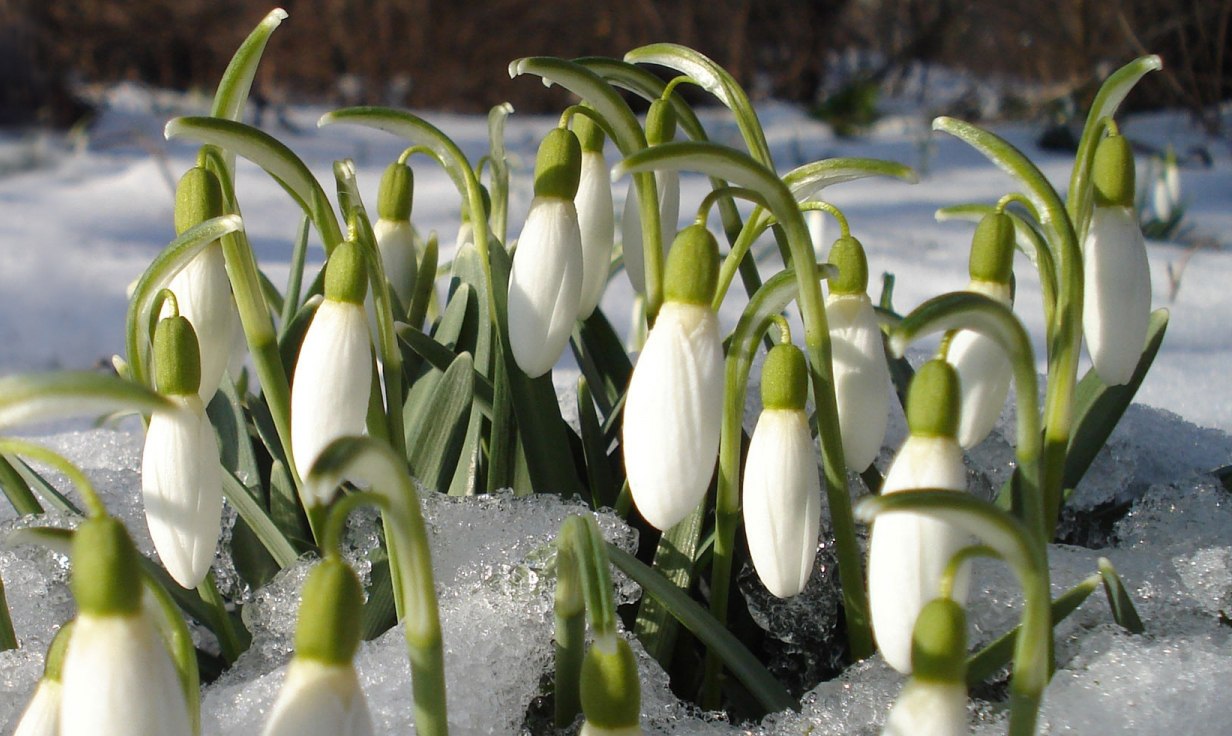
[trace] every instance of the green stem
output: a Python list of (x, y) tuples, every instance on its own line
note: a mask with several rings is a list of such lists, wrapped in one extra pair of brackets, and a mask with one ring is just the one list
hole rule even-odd
[(580, 678), (585, 649), (585, 605), (578, 560), (572, 545), (566, 543), (563, 533), (559, 540), (557, 556), (557, 583), (554, 596), (555, 640), (555, 673), (554, 714), (556, 728), (567, 728), (581, 711), (580, 692)]
[(223, 656), (228, 664), (233, 664), (243, 652), (245, 647), (242, 643), (229, 613), (226, 608), (226, 602), (217, 587), (213, 571), (211, 569), (197, 589), (201, 599), (210, 610), (214, 633), (218, 639)]

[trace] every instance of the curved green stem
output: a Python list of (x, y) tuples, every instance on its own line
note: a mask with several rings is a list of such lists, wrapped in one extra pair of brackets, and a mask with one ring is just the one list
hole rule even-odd
[(97, 491), (88, 477), (73, 463), (58, 453), (40, 445), (14, 438), (0, 438), (0, 454), (9, 454), (29, 458), (47, 465), (62, 473), (79, 492), (90, 517), (100, 517), (109, 515), (106, 507)]
[(999, 558), (998, 552), (990, 546), (984, 545), (971, 545), (961, 549), (950, 559), (942, 573), (938, 590), (938, 597), (951, 598), (953, 594), (953, 590), (956, 579), (963, 566), (973, 559), (981, 557), (992, 558)]

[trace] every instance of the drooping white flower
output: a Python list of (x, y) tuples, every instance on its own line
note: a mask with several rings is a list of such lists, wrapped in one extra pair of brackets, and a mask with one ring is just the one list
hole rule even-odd
[(371, 736), (373, 729), (369, 710), (354, 668), (349, 665), (331, 665), (310, 659), (294, 658), (288, 667), (286, 677), (263, 731), (263, 736)]
[[(939, 594), (941, 578), (952, 556), (968, 543), (967, 536), (951, 525), (915, 513), (903, 512), (882, 516), (874, 522), (870, 536), (868, 569), (871, 622), (878, 646), (886, 662), (900, 672), (911, 673), (911, 644), (913, 627), (922, 607)], [(952, 368), (941, 360), (931, 360), (918, 370), (909, 391), (907, 414), (910, 433), (887, 472), (881, 491), (882, 495), (920, 489), (964, 491), (967, 483), (961, 448), (955, 437), (958, 420), (958, 379)], [(965, 565), (955, 577), (953, 598), (965, 601), (968, 571)]]
[(160, 320), (155, 332), (155, 365), (158, 388), (173, 405), (172, 409), (155, 411), (150, 418), (143, 451), (141, 482), (145, 515), (154, 545), (166, 570), (183, 588), (192, 589), (201, 584), (210, 568), (221, 532), (222, 480), (217, 439), (197, 390), (200, 360), (194, 329), (186, 318), (177, 316)]
[(920, 614), (914, 637), (912, 659), (914, 669), (911, 679), (907, 682), (887, 719), (882, 736), (966, 736), (969, 732), (967, 720), (966, 659), (966, 617), (961, 606), (949, 599), (937, 599), (927, 604)]
[[(640, 207), (635, 184), (631, 183), (625, 201), (621, 225), (623, 257), (625, 269), (634, 291), (640, 294), (645, 294), (645, 266), (644, 245)], [(665, 170), (655, 172), (655, 178), (660, 220), (660, 242), (665, 254), (675, 235), (679, 217), (680, 184), (678, 172)], [(675, 112), (667, 101), (660, 99), (651, 103), (646, 122), (646, 137), (648, 145), (656, 145), (673, 140), (676, 124)]]
[(831, 281), (826, 307), (831, 343), (835, 393), (845, 461), (848, 467), (857, 472), (865, 470), (877, 456), (886, 432), (890, 395), (890, 377), (880, 330), (872, 304), (867, 294), (867, 265), (862, 246), (854, 237), (846, 236), (836, 241), (831, 250), (829, 261), (839, 267), (839, 276)]
[[(300, 472), (306, 474), (324, 447), (341, 436), (362, 434), (365, 428), (372, 369), (371, 347), (367, 319), (363, 306), (366, 289), (366, 273), (358, 243), (347, 241), (337, 247), (326, 266), (325, 297), (318, 308), (301, 344), (291, 388), (291, 442), (294, 461)], [(313, 498), (305, 501), (315, 504), (326, 504), (329, 498)]]
[(658, 529), (667, 529), (683, 519), (702, 500), (712, 476), (718, 450), (723, 390), (723, 358), (717, 317), (709, 305), (717, 278), (717, 245), (703, 225), (682, 230), (669, 256), (665, 301), (635, 366), (626, 395), (622, 440), (627, 477), (634, 502), (642, 516)]
[(763, 409), (751, 438), (744, 469), (742, 507), (745, 532), (753, 565), (766, 588), (779, 598), (788, 598), (801, 592), (808, 581), (816, 555), (820, 520), (821, 490), (816, 453), (804, 408), (808, 382), (803, 354), (793, 345), (785, 343), (774, 347), (767, 356), (762, 375)]
[(578, 318), (585, 319), (591, 315), (599, 302), (607, 282), (614, 240), (615, 223), (610, 172), (603, 151), (605, 137), (601, 128), (591, 119), (582, 114), (574, 118), (574, 129), (581, 143), (581, 172), (575, 201), (581, 237), (583, 272)]
[(12, 736), (60, 736), (59, 718), (62, 686), (58, 680), (41, 679), (38, 684)]
[(581, 154), (576, 136), (567, 129), (557, 128), (546, 136), (540, 147), (536, 164), (535, 194), (513, 258), (508, 290), (509, 341), (516, 363), (529, 377), (537, 377), (551, 371), (567, 342), (578, 314), (583, 275), (582, 241), (574, 199), (579, 182)]
[(1083, 248), (1084, 284), (1083, 328), (1095, 372), (1107, 386), (1128, 384), (1144, 347), (1149, 319), (1151, 296), (1151, 281), (1144, 239), (1132, 208), (1134, 175), (1132, 154), (1122, 135), (1104, 137), (1097, 148), (1094, 174), (1096, 202)]
[(121, 523), (108, 517), (91, 517), (74, 534), (71, 583), (79, 611), (63, 660), (61, 678), (60, 736), (190, 736), (192, 728), (181, 681), (154, 621), (142, 606), (142, 584), (137, 552)]
[(360, 614), (362, 606), (362, 589), (354, 572), (337, 555), (330, 555), (311, 571), (303, 589), (295, 636), (296, 651), (289, 666), (277, 699), (262, 731), (262, 736), (371, 736), (373, 728), (367, 702), (360, 687), (353, 660), (360, 638)]
[[(215, 241), (207, 245), (174, 276), (168, 287), (175, 294), (179, 311), (193, 326), (201, 346), (201, 379), (198, 392), (203, 402), (208, 404), (217, 390), (232, 359), (237, 334), (241, 334), (239, 315), (226, 271), (221, 242)], [(206, 169), (198, 167), (188, 170), (178, 183), (175, 216), (177, 234), (208, 219), (223, 214), (221, 189), (216, 177)]]
[[(958, 432), (959, 443), (964, 448), (971, 448), (980, 442), (991, 432), (1005, 404), (1012, 375), (1012, 367), (1005, 352), (995, 340), (970, 330), (959, 330), (950, 337), (946, 358), (959, 375), (961, 413)], [(967, 288), (997, 301), (1007, 307), (1011, 306), (1012, 261), (1014, 249), (1014, 228), (1012, 220), (1003, 213), (992, 213), (982, 219), (974, 235), (969, 268), (971, 279)]]

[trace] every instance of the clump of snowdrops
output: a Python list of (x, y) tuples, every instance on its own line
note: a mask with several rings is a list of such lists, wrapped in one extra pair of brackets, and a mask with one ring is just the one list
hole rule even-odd
[[(1134, 201), (1134, 159), (1112, 118), (1129, 89), (1160, 62), (1143, 57), (1111, 75), (1093, 102), (1064, 201), (1025, 155), (988, 131), (943, 117), (933, 127), (967, 142), (1009, 173), (1013, 191), (938, 214), (974, 221), (968, 290), (937, 296), (903, 317), (869, 294), (869, 265), (855, 224), (824, 199), (825, 188), (869, 175), (915, 181), (908, 167), (870, 159), (826, 159), (780, 174), (749, 98), (726, 71), (693, 50), (665, 43), (632, 50), (624, 59), (519, 58), (509, 70), (565, 87), (579, 99), (542, 140), (534, 167), (534, 197), (516, 240), (507, 230), (510, 170), (501, 135), (509, 105), (491, 111), (489, 154), (471, 162), (445, 132), (407, 111), (354, 107), (325, 114), (320, 126), (363, 125), (406, 139), (407, 149), (385, 169), (374, 211), (362, 201), (352, 162), (336, 162), (333, 200), (290, 149), (240, 120), (264, 44), (286, 14), (273, 10), (240, 48), (220, 83), (211, 116), (172, 119), (166, 136), (202, 144), (177, 189), (174, 238), (135, 285), (118, 375), (48, 374), (0, 379), (0, 484), (19, 513), (40, 514), (48, 502), (84, 516), (74, 532), (38, 530), (25, 536), (70, 549), (78, 617), (57, 636), (19, 734), (191, 734), (199, 731), (199, 653), (187, 623), (212, 633), (224, 663), (235, 662), (247, 640), (237, 603), (218, 590), (213, 565), (221, 553), (253, 589), (305, 554), (319, 559), (303, 589), (293, 658), (263, 733), (367, 734), (373, 729), (352, 663), (358, 643), (404, 621), (418, 732), (447, 733), (442, 636), (419, 494), (554, 493), (613, 510), (643, 533), (639, 556), (606, 545), (592, 517), (566, 520), (557, 553), (555, 724), (593, 734), (640, 733), (638, 669), (628, 640), (633, 636), (706, 708), (753, 702), (763, 714), (799, 705), (746, 646), (730, 613), (733, 575), (750, 564), (773, 596), (797, 596), (811, 577), (825, 508), (838, 562), (847, 661), (877, 655), (909, 677), (885, 733), (965, 733), (967, 690), (1010, 665), (1009, 732), (1029, 735), (1052, 667), (1052, 627), (1102, 583), (1120, 625), (1142, 628), (1110, 564), (1053, 602), (1046, 553), (1062, 507), (1129, 402), (1161, 342), (1167, 313), (1149, 313), (1150, 285)], [(158, 562), (143, 558), (82, 473), (49, 449), (6, 436), (18, 425), (52, 416), (140, 412), (146, 433), (141, 489)], [(236, 156), (262, 166), (303, 210), (288, 284), (280, 290), (262, 272), (246, 237), (233, 177)], [(964, 608), (969, 560), (980, 555), (1003, 559), (1025, 593), (1021, 625), (978, 652), (968, 651)], [(994, 504), (966, 493), (962, 451), (984, 440), (1003, 408), (1015, 383), (1016, 468)], [(443, 264), (437, 237), (414, 226), (414, 170), (442, 166), (457, 188), (462, 216), (451, 262)], [(379, 508), (388, 573), (362, 584), (339, 550), (347, 515), (363, 504)], [(1012, 309), (1016, 251), (1038, 270), (1047, 333), (1042, 407), (1031, 341)], [(646, 337), (631, 356), (597, 303), (607, 282), (629, 275)], [(744, 146), (714, 144), (677, 89), (697, 85), (730, 109)], [(576, 428), (563, 421), (551, 373), (567, 347), (580, 367)], [(886, 469), (875, 467), (894, 393), (903, 399), (910, 434)], [(834, 217), (842, 233), (820, 264), (803, 215)], [(750, 436), (743, 432), (745, 393), (761, 350), (762, 411)], [(610, 577), (613, 564), (644, 588), (639, 606), (617, 611)], [(85, 512), (42, 481), (29, 462), (55, 467), (73, 482)], [(903, 356), (909, 344), (928, 333), (943, 333), (937, 354), (914, 370)], [(680, 201), (679, 172), (704, 173), (713, 186), (701, 202)], [(325, 247), (326, 264), (318, 275), (304, 269), (310, 227)], [(779, 250), (775, 267), (754, 263), (753, 245), (768, 233)], [(728, 298), (746, 304), (737, 325), (720, 325), (716, 310)], [(618, 242), (612, 182), (629, 182)], [(223, 500), (239, 515), (220, 550)], [(1085, 340), (1094, 368), (1079, 381), (1079, 351)], [(622, 92), (651, 103), (643, 124)], [(872, 524), (865, 559), (859, 525)]]

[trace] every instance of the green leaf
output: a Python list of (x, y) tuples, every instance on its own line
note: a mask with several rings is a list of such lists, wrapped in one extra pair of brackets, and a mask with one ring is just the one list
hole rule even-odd
[(26, 481), (11, 463), (7, 457), (0, 455), (0, 486), (16, 513), (20, 515), (35, 514), (42, 514), (44, 510)]
[(293, 247), (286, 291), (283, 301), (280, 322), (284, 330), (302, 305), (301, 301), (304, 270), (306, 259), (310, 221), (305, 215), (300, 221)]
[(229, 504), (233, 506), (255, 536), (281, 569), (297, 561), (299, 554), (280, 528), (253, 497), (252, 492), (229, 471), (223, 473), (223, 494)]
[(1144, 349), (1128, 384), (1110, 387), (1103, 384), (1092, 369), (1079, 383), (1075, 391), (1074, 414), (1074, 430), (1065, 459), (1063, 485), (1067, 497), (1080, 482), (1132, 400), (1149, 370), (1164, 338), (1169, 319), (1168, 309), (1157, 309), (1150, 318)]
[(505, 102), (490, 108), (488, 116), (489, 144), (489, 159), (491, 163), (490, 192), (492, 206), (489, 223), (498, 240), (504, 242), (506, 238), (509, 182), (509, 170), (504, 139), (504, 131), (506, 119), (514, 110), (511, 104)]
[(197, 117), (180, 117), (167, 122), (164, 133), (168, 140), (186, 138), (214, 145), (257, 164), (274, 178), (307, 215), (320, 235), (328, 256), (343, 239), (337, 219), (325, 192), (307, 167), (287, 146), (263, 131), (243, 123), (213, 118)]
[(48, 504), (54, 509), (61, 512), (81, 515), (81, 511), (66, 497), (57, 490), (41, 475), (20, 458), (12, 455), (5, 455), (24, 482)]
[(397, 624), (395, 597), (389, 559), (383, 547), (377, 547), (370, 555), (371, 562), (370, 583), (367, 592), (368, 596), (361, 613), (362, 638), (370, 642)]
[(1132, 601), (1112, 563), (1107, 558), (1101, 557), (1098, 561), (1099, 572), (1111, 611), (1116, 622), (1128, 631), (1135, 634), (1144, 634), (1145, 628)]
[(0, 580), (0, 652), (18, 649), (18, 640), (13, 625), (2, 580)]
[(608, 445), (604, 440), (602, 427), (598, 420), (588, 383), (584, 376), (578, 379), (577, 398), (578, 413), (591, 506), (596, 509), (614, 506), (618, 492), (607, 452)]
[(163, 397), (141, 385), (111, 375), (89, 372), (63, 371), (39, 374), (19, 374), (0, 377), (0, 433), (21, 425), (73, 417), (95, 417), (120, 412), (151, 413), (158, 410), (170, 410), (174, 406)]
[[(421, 357), (433, 368), (443, 372), (449, 368), (458, 356), (449, 348), (410, 325), (400, 323), (397, 328), (398, 337), (408, 348)], [(473, 376), (474, 382), (474, 399), (485, 414), (490, 414), (493, 397), (493, 386), (487, 378), (475, 372)]]
[(609, 545), (608, 553), (613, 563), (641, 586), (645, 592), (658, 598), (666, 605), (671, 614), (709, 648), (717, 653), (727, 668), (754, 696), (770, 713), (790, 709), (798, 711), (799, 705), (782, 686), (731, 632), (716, 624), (707, 611), (690, 598), (675, 585), (635, 558), (617, 547)]
[(473, 363), (469, 354), (464, 353), (455, 358), (436, 385), (433, 397), (421, 414), (407, 417), (407, 432), (408, 462), (411, 475), (426, 487), (441, 492), (447, 492), (450, 480), (453, 476), (463, 447), (467, 422), (471, 412), (474, 381)]
[(224, 377), (219, 389), (207, 407), (207, 414), (218, 436), (222, 466), (230, 471), (244, 484), (262, 494), (260, 483), (260, 471), (246, 421), (244, 411), (234, 385), (228, 377)]
[(284, 324), (278, 339), (278, 351), (285, 375), (292, 376), (298, 359), (300, 348), (317, 310), (324, 297), (314, 296), (306, 301), (290, 321)]
[[(694, 563), (698, 553), (706, 512), (706, 504), (699, 504), (689, 515), (662, 535), (655, 551), (653, 569), (686, 596), (692, 585), (695, 569)], [(665, 601), (657, 595), (647, 594), (641, 599), (634, 628), (636, 635), (647, 651), (665, 670), (669, 669), (679, 630), (679, 623)]]
[(591, 387), (597, 387), (593, 395), (605, 417), (609, 417), (625, 392), (632, 370), (632, 365), (619, 337), (601, 310), (595, 310), (586, 320), (576, 323), (569, 343), (580, 369)]
[(511, 78), (530, 73), (540, 77), (548, 84), (557, 84), (574, 93), (591, 106), (607, 124), (605, 130), (622, 153), (627, 156), (646, 147), (646, 141), (642, 130), (627, 103), (607, 82), (583, 65), (562, 59), (550, 57), (528, 57), (515, 60), (508, 65)]
[(912, 168), (896, 162), (867, 158), (830, 158), (802, 165), (784, 175), (783, 180), (795, 198), (800, 201), (810, 198), (825, 188), (834, 185), (869, 177), (880, 176), (895, 178), (911, 184), (918, 183), (919, 179)]
[(211, 112), (211, 116), (237, 121), (243, 118), (243, 112), (257, 67), (269, 38), (288, 15), (284, 10), (277, 8), (268, 13), (238, 48), (223, 74), (215, 95)]
[(659, 43), (641, 47), (628, 52), (624, 58), (626, 62), (637, 64), (651, 64), (666, 67), (684, 75), (713, 95), (732, 111), (750, 154), (763, 165), (773, 168), (773, 160), (760, 122), (744, 90), (726, 70), (703, 54), (682, 45), (667, 43)]

